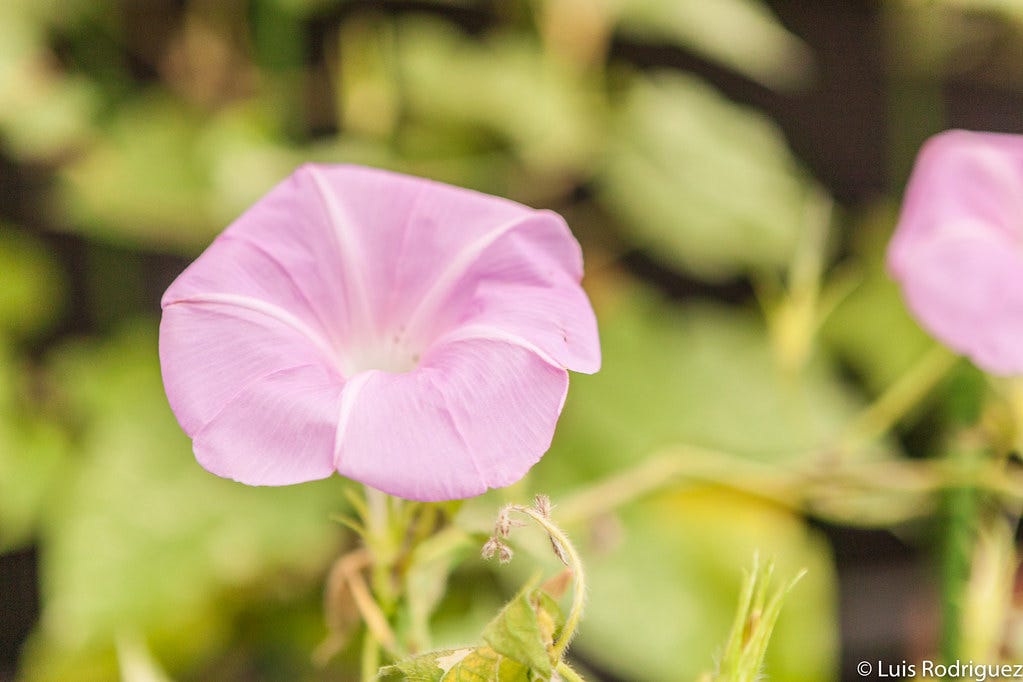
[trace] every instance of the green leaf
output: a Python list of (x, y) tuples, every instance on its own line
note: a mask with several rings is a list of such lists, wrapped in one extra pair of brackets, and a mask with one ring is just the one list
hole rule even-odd
[(540, 169), (581, 168), (591, 160), (603, 140), (598, 121), (603, 111), (600, 99), (593, 96), (591, 86), (565, 65), (547, 55), (539, 43), (520, 33), (494, 34), (482, 42), (467, 37), (439, 22), (417, 19), (404, 22), (399, 26), (400, 44), (401, 85), (408, 100), (409, 113), (442, 129), (460, 126), (479, 144), (481, 130), (497, 137), (498, 147), (509, 145), (526, 164)]
[(381, 670), (382, 678), (398, 676), (413, 682), (494, 682), (512, 682), (549, 679), (554, 671), (550, 652), (554, 638), (564, 624), (564, 618), (555, 600), (541, 589), (535, 588), (535, 579), (529, 582), (501, 611), (485, 628), (482, 635), (484, 646), (433, 652), (405, 660)]
[[(254, 132), (252, 119), (230, 111), (212, 122), (204, 119), (199, 111), (156, 91), (138, 96), (120, 107), (91, 148), (61, 169), (60, 196), (71, 218), (68, 227), (116, 243), (190, 252), (206, 245), (228, 220), (233, 219), (244, 202), (251, 202), (295, 166), (265, 140), (259, 155), (254, 149), (260, 144), (259, 132)], [(227, 162), (234, 162), (230, 169), (222, 165)]]
[(516, 661), (500, 654), (491, 648), (485, 646), (477, 648), (468, 648), (433, 652), (412, 658), (384, 668), (380, 672), (380, 678), (386, 680), (396, 678), (413, 682), (530, 682), (535, 679), (530, 673), (527, 667)]
[[(596, 376), (575, 376), (552, 449), (533, 470), (530, 487), (549, 492), (568, 507), (567, 489), (584, 490), (587, 482), (630, 469), (660, 449), (684, 443), (726, 451), (758, 472), (774, 472), (784, 481), (786, 466), (832, 442), (863, 405), (821, 353), (815, 356), (798, 376), (779, 369), (762, 320), (754, 313), (704, 302), (672, 306), (645, 289), (628, 289), (600, 310), (604, 367)], [(655, 682), (694, 679), (709, 665), (727, 635), (744, 567), (755, 550), (778, 559), (779, 571), (791, 574), (806, 566), (810, 572), (779, 619), (766, 665), (773, 681), (833, 679), (837, 637), (834, 627), (835, 581), (826, 541), (806, 525), (798, 513), (728, 489), (729, 485), (747, 486), (742, 468), (723, 458), (712, 472), (712, 460), (699, 464), (699, 479), (665, 481), (666, 490), (645, 500), (587, 517), (588, 526), (567, 528), (574, 537), (591, 540), (578, 548), (587, 558), (587, 610), (572, 649), (624, 679)], [(623, 637), (621, 633), (642, 633), (641, 637)], [(705, 486), (708, 477), (721, 483)]]
[(383, 680), (396, 678), (413, 682), (440, 682), (453, 665), (450, 661), (459, 661), (473, 651), (471, 648), (450, 650), (436, 651), (406, 659), (380, 669), (379, 678)]
[(62, 168), (62, 193), (73, 227), (120, 244), (146, 244), (164, 248), (204, 245), (220, 227), (211, 220), (206, 192), (210, 181), (205, 169), (195, 162), (199, 125), (198, 113), (161, 95), (155, 94), (124, 105), (89, 152)]
[(171, 682), (170, 679), (153, 659), (144, 642), (135, 637), (125, 635), (120, 637), (117, 643), (118, 662), (121, 674), (122, 682)]
[[(551, 599), (544, 600), (538, 595), (542, 592), (528, 583), (504, 608), (501, 612), (485, 629), (482, 638), (496, 652), (510, 659), (527, 665), (531, 671), (549, 677), (552, 671), (552, 662), (549, 651), (554, 633), (554, 617), (560, 619), (560, 610)], [(549, 612), (551, 608), (555, 609), (554, 613)]]
[(289, 15), (299, 17), (308, 17), (339, 4), (339, 0), (264, 0), (264, 4), (276, 11), (283, 12)]
[(0, 3), (0, 133), (5, 147), (16, 155), (38, 160), (51, 157), (91, 134), (91, 118), (97, 107), (97, 93), (94, 84), (83, 78), (66, 76), (54, 65), (57, 61), (48, 46), (47, 25), (53, 13), (65, 20), (81, 11), (76, 2), (65, 2), (61, 8), (54, 8), (52, 2), (28, 3), (16, 0)]
[[(695, 679), (718, 658), (732, 624), (737, 596), (744, 579), (742, 569), (754, 552), (777, 557), (779, 572), (793, 575), (804, 566), (809, 571), (779, 616), (765, 660), (764, 677), (777, 682), (836, 679), (838, 633), (834, 608), (837, 597), (835, 577), (826, 540), (810, 529), (800, 517), (754, 498), (713, 487), (692, 487), (680, 492), (670, 492), (621, 511), (616, 542), (600, 551), (590, 550), (587, 564), (588, 602), (586, 615), (572, 649), (621, 678), (641, 682), (670, 682)], [(622, 636), (640, 632), (643, 636)]]
[(62, 434), (48, 422), (33, 418), (20, 424), (0, 423), (0, 553), (26, 543), (37, 532), (40, 521), (48, 513), (50, 498), (66, 464), (66, 442)]
[(936, 4), (945, 6), (954, 10), (970, 12), (977, 12), (998, 13), (1013, 21), (1023, 23), (1023, 7), (1015, 0), (938, 0)]
[(794, 462), (834, 441), (863, 406), (825, 356), (817, 355), (798, 376), (781, 371), (761, 318), (753, 313), (702, 301), (672, 307), (648, 290), (635, 287), (622, 292), (620, 299), (602, 311), (600, 322), (604, 366), (597, 375), (573, 375), (572, 386), (550, 454), (534, 468), (533, 486), (555, 493), (627, 468), (660, 448), (679, 443), (711, 448), (762, 463)]
[(37, 531), (39, 522), (48, 509), (48, 499), (65, 463), (67, 443), (63, 433), (39, 411), (39, 406), (31, 398), (30, 385), (39, 380), (31, 363), (16, 350), (19, 344), (50, 327), (62, 307), (63, 283), (61, 273), (45, 247), (29, 234), (0, 225), (0, 270), (3, 274), (3, 293), (0, 297), (0, 552), (17, 547), (29, 541)]
[(49, 498), (66, 462), (66, 441), (61, 432), (51, 423), (38, 416), (31, 405), (27, 405), (20, 393), (19, 379), (27, 367), (7, 344), (5, 338), (0, 334), (0, 552), (14, 548), (26, 542), (37, 532), (39, 522), (48, 509)]
[[(230, 636), (232, 617), (254, 588), (260, 595), (274, 595), (274, 579), (288, 574), (294, 584), (315, 585), (321, 581), (328, 562), (337, 554), (340, 536), (330, 514), (344, 509), (341, 478), (282, 488), (249, 487), (209, 474), (196, 463), (188, 441), (167, 406), (160, 379), (155, 323), (140, 322), (127, 326), (103, 344), (83, 343), (65, 348), (53, 358), (49, 370), (62, 391), (62, 413), (76, 424), (75, 468), (67, 472), (59, 493), (51, 498), (42, 533), (42, 621), (25, 662), (27, 680), (59, 679), (77, 666), (110, 657), (117, 633), (136, 632), (151, 645), (154, 658), (168, 667), (168, 674), (177, 675), (184, 664), (215, 653)], [(311, 637), (307, 648), (312, 651), (321, 632)]]
[(530, 682), (538, 678), (531, 674), (529, 668), (516, 660), (505, 656), (488, 647), (481, 647), (472, 651), (456, 663), (442, 678), (442, 682)]
[(23, 338), (48, 329), (62, 310), (65, 284), (61, 273), (52, 255), (41, 242), (27, 233), (0, 224), (0, 270), (3, 274), (3, 294), (0, 298), (0, 333), (9, 333), (17, 337)]
[(675, 42), (723, 64), (767, 85), (775, 87), (789, 87), (805, 82), (811, 71), (812, 57), (807, 47), (781, 24), (764, 3), (753, 0), (632, 0), (611, 0), (612, 12), (617, 15), (619, 28), (627, 35), (647, 40)]
[(902, 299), (898, 286), (886, 273), (884, 263), (885, 250), (896, 220), (896, 206), (886, 204), (875, 207), (854, 226), (852, 250), (862, 272), (860, 285), (833, 311), (822, 329), (822, 337), (831, 347), (857, 370), (869, 388), (879, 393), (901, 376), (933, 346), (933, 342), (911, 317)]
[(541, 638), (548, 646), (557, 640), (565, 624), (566, 618), (556, 599), (541, 588), (533, 592), (531, 596), (541, 633)]
[(729, 277), (751, 268), (779, 268), (789, 263), (805, 218), (805, 206), (811, 195), (809, 181), (774, 124), (760, 113), (735, 105), (695, 77), (665, 72), (649, 77), (639, 75), (625, 96), (605, 162), (596, 180), (599, 201), (631, 231), (626, 235), (633, 243), (671, 264), (709, 280)]
[(16, 96), (0, 96), (0, 126), (5, 134), (5, 144), (16, 156), (32, 160), (50, 161), (87, 140), (92, 134), (92, 119), (100, 106), (98, 89), (94, 83), (79, 77), (75, 78), (44, 72), (34, 77), (34, 83), (24, 83)]
[(290, 147), (278, 138), (271, 116), (254, 105), (241, 105), (224, 110), (204, 124), (198, 134), (195, 149), (197, 167), (204, 168), (210, 183), (207, 188), (212, 226), (217, 230), (230, 223), (304, 162), (321, 160), (309, 149)]

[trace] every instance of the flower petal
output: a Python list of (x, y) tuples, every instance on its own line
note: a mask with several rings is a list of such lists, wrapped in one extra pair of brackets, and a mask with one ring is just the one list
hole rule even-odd
[[(170, 404), (185, 432), (194, 437), (233, 397), (254, 381), (271, 373), (301, 365), (317, 364), (329, 368), (327, 342), (288, 311), (252, 298), (211, 294), (168, 305), (164, 310), (160, 328), (160, 352), (163, 380)], [(335, 380), (339, 386), (342, 378), (337, 373)]]
[(285, 485), (325, 478), (334, 473), (333, 455), (338, 409), (342, 387), (335, 377), (318, 365), (307, 365), (280, 370), (250, 383), (239, 393), (194, 436), (194, 448), (197, 459), (210, 472), (251, 485)]
[(425, 501), (462, 498), (480, 494), (488, 488), (506, 486), (520, 479), (549, 447), (568, 388), (567, 373), (522, 347), (493, 340), (471, 340), (451, 343), (432, 349), (417, 370), (401, 374), (373, 371), (361, 376), (345, 389), (357, 389), (357, 396), (344, 396), (336, 463), (339, 473), (400, 497)]
[(422, 301), (416, 317), (428, 315), (432, 336), (467, 338), (475, 333), (484, 338), (494, 335), (488, 330), (498, 330), (498, 336), (519, 339), (524, 345), (534, 347), (559, 367), (586, 373), (598, 371), (601, 359), (595, 314), (579, 282), (582, 270), (581, 251), (563, 220), (553, 212), (540, 211), (520, 221), (471, 253), (471, 258), (447, 276), (447, 283), (437, 282), (431, 292), (433, 298)]
[(972, 358), (979, 366), (998, 374), (1023, 374), (1023, 281), (1023, 260), (1000, 241), (975, 234), (933, 239), (918, 245), (911, 260), (904, 261), (901, 278), (907, 303), (922, 325), (951, 348)]
[(918, 156), (906, 194), (897, 231), (889, 247), (888, 262), (893, 272), (898, 272), (905, 260), (913, 258), (913, 250), (921, 241), (955, 233), (968, 233), (977, 236), (988, 235), (1018, 244), (1023, 243), (1023, 224), (1017, 219), (1023, 209), (1023, 136), (953, 130), (937, 135), (928, 140)]
[(594, 373), (600, 369), (601, 358), (596, 319), (588, 298), (579, 283), (579, 276), (559, 267), (562, 263), (549, 255), (555, 252), (555, 243), (565, 238), (572, 239), (565, 225), (559, 222), (533, 223), (507, 235), (484, 252), (460, 284), (461, 292), (472, 292), (470, 301), (461, 304), (469, 313), (462, 322), (465, 327), (495, 328), (533, 344), (564, 368), (583, 373)]
[(285, 310), (331, 341), (334, 346), (352, 334), (354, 322), (351, 302), (357, 287), (340, 254), (343, 248), (315, 189), (298, 173), (282, 182), (233, 223), (177, 278), (164, 295), (162, 305), (166, 306), (206, 294), (232, 294), (261, 300)]
[(909, 308), (925, 328), (950, 347), (970, 357), (979, 366), (995, 374), (1023, 374), (1023, 347), (1017, 342), (1023, 329), (1023, 224), (1018, 217), (1023, 213), (1023, 136), (953, 130), (932, 137), (922, 149), (913, 170), (896, 233), (889, 244), (887, 263), (892, 276), (900, 282)]
[(185, 431), (193, 438), (197, 458), (209, 471), (250, 484), (286, 484), (323, 477), (334, 471), (406, 498), (436, 500), (467, 496), (517, 481), (548, 448), (568, 387), (567, 368), (595, 372), (600, 360), (595, 318), (582, 288), (582, 251), (560, 216), (467, 190), (379, 170), (355, 167), (306, 165), (272, 191), (226, 230), (166, 291), (161, 329), (161, 361), (169, 401)]
[(377, 169), (354, 166), (307, 164), (294, 176), (307, 193), (314, 192), (332, 223), (335, 239), (344, 245), (347, 278), (360, 280), (365, 303), (379, 330), (404, 318), (448, 264), (467, 246), (503, 225), (515, 222), (533, 213), (532, 209), (511, 201), (440, 183)]
[[(489, 324), (506, 312), (518, 311), (518, 321), (507, 320), (510, 331), (541, 347), (563, 367), (591, 373), (599, 367), (599, 347), (594, 316), (579, 283), (582, 276), (582, 255), (578, 244), (560, 216), (468, 190), (373, 169), (345, 166), (310, 166), (306, 168), (339, 222), (369, 227), (352, 236), (365, 284), (367, 304), (374, 312), (377, 333), (411, 336), (413, 345), (425, 346), (475, 314), (478, 322)], [(478, 298), (469, 297), (477, 288), (484, 289)], [(506, 306), (517, 299), (519, 305)]]

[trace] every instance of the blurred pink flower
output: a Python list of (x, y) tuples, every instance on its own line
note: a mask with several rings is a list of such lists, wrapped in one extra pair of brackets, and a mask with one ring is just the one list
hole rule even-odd
[(600, 352), (594, 313), (580, 284), (582, 264), (580, 247), (559, 215), (467, 190), (379, 170), (349, 166), (305, 165), (232, 224), (171, 286), (163, 297), (160, 352), (165, 387), (174, 413), (192, 441), (198, 461), (211, 472), (253, 485), (283, 485), (327, 477), (335, 471), (382, 491), (415, 500), (457, 499), (517, 482), (548, 448), (569, 387), (566, 369), (592, 374), (600, 367)]
[(971, 358), (979, 367), (998, 375), (1023, 374), (1023, 136), (954, 130), (932, 137), (919, 153), (907, 190), (900, 219), (888, 252), (888, 270), (901, 285), (907, 304), (922, 326), (949, 347)]

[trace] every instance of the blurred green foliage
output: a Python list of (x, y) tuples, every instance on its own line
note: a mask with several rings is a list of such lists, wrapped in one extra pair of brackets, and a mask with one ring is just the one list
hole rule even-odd
[[(585, 483), (623, 469), (623, 462), (639, 462), (676, 442), (724, 450), (757, 461), (784, 463), (808, 455), (833, 438), (859, 406), (855, 396), (846, 391), (825, 364), (818, 363), (797, 381), (778, 370), (763, 325), (754, 315), (703, 302), (671, 310), (649, 290), (629, 291), (607, 308), (601, 321), (604, 367), (596, 376), (576, 377), (551, 455), (536, 466), (530, 486), (552, 492), (584, 489)], [(786, 573), (809, 567), (808, 578), (792, 601), (799, 604), (797, 615), (781, 618), (768, 664), (773, 679), (812, 680), (829, 678), (835, 660), (834, 585), (825, 542), (789, 510), (714, 486), (682, 484), (679, 490), (631, 507), (607, 527), (609, 518), (602, 509), (583, 536), (593, 538), (588, 566), (590, 591), (595, 595), (614, 594), (614, 599), (591, 598), (583, 633), (575, 648), (626, 680), (694, 679), (709, 666), (706, 660), (680, 652), (714, 652), (727, 634), (744, 568), (755, 551), (778, 558)], [(735, 480), (738, 473), (723, 462), (719, 478)], [(787, 653), (786, 642), (801, 649), (799, 657)], [(621, 632), (643, 632), (642, 638), (621, 637)], [(610, 531), (611, 540), (598, 539)]]
[(60, 271), (52, 258), (38, 241), (0, 224), (0, 272), (4, 272), (3, 283), (4, 295), (0, 299), (0, 551), (9, 550), (29, 541), (41, 515), (49, 483), (59, 474), (67, 446), (66, 437), (56, 425), (30, 403), (29, 397), (38, 378), (30, 362), (19, 353), (19, 343), (45, 331), (53, 325), (62, 305), (65, 290)]
[(635, 241), (677, 267), (711, 280), (755, 268), (781, 268), (791, 260), (801, 227), (809, 186), (776, 127), (755, 112), (736, 107), (697, 78), (662, 72), (649, 77), (639, 76), (624, 96), (604, 168), (597, 180), (606, 208), (634, 228)]
[(601, 328), (602, 350), (608, 359), (600, 373), (575, 378), (555, 444), (566, 456), (546, 458), (535, 469), (547, 487), (576, 486), (620, 469), (623, 461), (633, 461), (678, 442), (715, 449), (760, 461), (787, 463), (818, 452), (823, 445), (833, 441), (862, 404), (838, 379), (833, 368), (820, 358), (797, 379), (779, 370), (763, 322), (753, 314), (706, 302), (689, 304), (672, 309), (648, 290), (630, 291), (606, 309)]
[[(620, 518), (621, 543), (590, 554), (589, 581), (592, 595), (613, 594), (615, 599), (591, 599), (576, 652), (626, 680), (695, 679), (711, 666), (728, 634), (743, 576), (742, 570), (756, 551), (776, 557), (787, 574), (806, 568), (810, 577), (792, 597), (774, 633), (765, 668), (774, 680), (819, 680), (833, 677), (837, 639), (835, 579), (826, 543), (790, 513), (732, 492), (712, 489), (688, 489), (630, 507)], [(642, 637), (622, 637), (622, 633), (642, 633)], [(710, 658), (692, 652), (709, 652)]]
[(323, 564), (337, 552), (342, 534), (328, 516), (338, 508), (343, 483), (337, 479), (294, 487), (262, 489), (241, 486), (204, 474), (187, 456), (189, 443), (169, 412), (161, 391), (154, 330), (148, 321), (127, 326), (100, 345), (79, 344), (64, 348), (53, 358), (50, 369), (60, 380), (61, 413), (78, 425), (70, 455), (76, 459), (75, 476), (55, 482), (56, 494), (48, 500), (40, 533), (48, 557), (43, 576), (44, 611), (32, 652), (37, 679), (66, 679), (72, 669), (55, 651), (70, 655), (101, 651), (120, 633), (150, 633), (158, 650), (166, 647), (181, 660), (196, 658), (222, 637), (229, 614), (217, 597), (228, 589), (261, 584), (267, 575), (311, 579), (319, 577)]
[[(807, 279), (793, 276), (813, 203), (825, 193), (766, 115), (732, 100), (696, 76), (678, 70), (637, 68), (614, 50), (615, 41), (680, 48), (766, 89), (795, 90), (814, 78), (813, 53), (758, 0), (460, 0), (408, 3), (325, 0), (49, 1), (7, 0), (0, 4), (0, 135), (5, 177), (37, 180), (3, 196), (0, 237), (0, 551), (39, 548), (42, 615), (20, 660), (18, 680), (351, 679), (354, 643), (323, 670), (313, 664), (313, 650), (327, 635), (317, 595), (333, 559), (353, 540), (330, 516), (345, 509), (344, 482), (337, 479), (283, 489), (249, 488), (209, 475), (196, 464), (163, 396), (157, 358), (157, 300), (144, 284), (162, 285), (239, 213), (304, 160), (366, 163), (431, 177), (565, 211), (584, 246), (604, 347), (604, 370), (594, 377), (576, 377), (554, 446), (526, 482), (467, 504), (457, 522), (467, 532), (483, 531), (500, 501), (542, 490), (567, 500), (603, 478), (641, 466), (660, 450), (679, 443), (718, 450), (786, 476), (790, 467), (822, 464), (855, 416), (914, 364), (932, 344), (909, 318), (882, 267), (882, 253), (894, 219), (892, 198), (823, 226), (822, 270)], [(800, 510), (729, 483), (726, 470), (711, 483), (671, 479), (657, 490), (567, 521), (591, 567), (589, 611), (573, 650), (581, 660), (628, 680), (689, 680), (708, 668), (728, 631), (744, 568), (755, 550), (776, 558), (785, 575), (808, 569), (778, 624), (765, 671), (777, 682), (834, 680), (837, 671), (836, 578), (829, 547)], [(454, 536), (466, 561), (441, 599), (450, 560), (431, 559), (406, 578), (419, 598), (410, 617), (421, 631), (432, 616), (440, 644), (468, 645), (492, 616), (500, 584), (512, 592), (526, 565), (497, 580), (468, 552), (465, 532)], [(778, 322), (749, 302), (668, 299), (617, 267), (624, 254), (640, 252), (676, 277), (706, 287), (752, 284), (767, 310), (789, 296), (812, 302), (808, 316)], [(984, 383), (967, 372), (947, 409), (971, 420), (983, 412)], [(1012, 2), (942, 2), (944, 13), (982, 6), (1017, 13)], [(790, 363), (772, 323), (806, 353)], [(50, 253), (57, 234), (79, 257)], [(857, 229), (847, 245), (835, 229), (843, 220)], [(852, 284), (832, 300), (825, 295), (835, 280)], [(886, 441), (884, 457), (901, 455)]]

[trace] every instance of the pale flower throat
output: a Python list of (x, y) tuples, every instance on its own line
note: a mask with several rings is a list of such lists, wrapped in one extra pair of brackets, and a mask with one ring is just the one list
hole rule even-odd
[(404, 373), (417, 369), (423, 353), (395, 334), (389, 338), (373, 338), (355, 345), (344, 355), (341, 365), (342, 372), (347, 379), (369, 370), (378, 370), (391, 373)]

